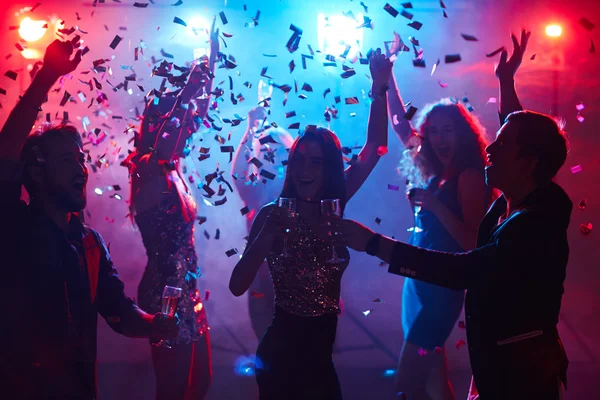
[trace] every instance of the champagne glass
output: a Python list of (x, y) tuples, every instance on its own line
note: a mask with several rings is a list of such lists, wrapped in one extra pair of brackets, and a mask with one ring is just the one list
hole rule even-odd
[(260, 79), (258, 85), (258, 103), (264, 102), (266, 103), (271, 98), (273, 90), (273, 86), (271, 82), (265, 82), (264, 80)]
[[(340, 199), (325, 199), (321, 201), (321, 212), (322, 216), (327, 217), (331, 217), (335, 216), (340, 217), (342, 216), (341, 202)], [(339, 257), (336, 251), (335, 246), (335, 238), (339, 234), (336, 232), (328, 232), (328, 235), (334, 238), (332, 245), (332, 253), (331, 257), (327, 262), (331, 264), (336, 264), (343, 263), (345, 260)]]
[[(423, 230), (418, 226), (417, 219), (422, 209), (421, 204), (411, 201), (411, 202), (413, 209), (413, 227), (407, 229), (408, 232), (421, 233)], [(415, 193), (415, 189), (422, 188), (417, 185), (412, 183), (409, 181), (407, 184), (406, 194), (410, 201)]]
[[(182, 293), (182, 289), (177, 287), (165, 286), (163, 290), (163, 293), (161, 301), (161, 313), (168, 317), (173, 317), (176, 311), (177, 305)], [(158, 342), (153, 344), (154, 346), (159, 347), (165, 347), (170, 348), (163, 339)]]
[[(281, 208), (287, 212), (290, 217), (295, 216), (296, 210), (296, 198), (288, 198), (280, 197), (277, 202), (277, 206)], [(289, 254), (287, 250), (287, 246), (288, 238), (292, 230), (286, 228), (283, 231), (284, 244), (282, 253), (279, 255), (282, 257), (289, 257)]]

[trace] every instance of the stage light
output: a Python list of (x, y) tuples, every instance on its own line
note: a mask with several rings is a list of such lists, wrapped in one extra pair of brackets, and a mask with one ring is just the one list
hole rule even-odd
[(358, 28), (364, 19), (360, 13), (356, 16), (336, 15), (328, 17), (321, 13), (318, 16), (318, 37), (319, 49), (327, 55), (338, 57), (352, 58), (362, 49), (363, 37), (363, 28)]
[(552, 37), (560, 37), (562, 34), (562, 27), (559, 25), (555, 24), (551, 24), (546, 26), (545, 32), (547, 36)]
[(199, 36), (204, 34), (210, 29), (210, 25), (206, 19), (202, 17), (198, 16), (193, 16), (187, 23), (187, 31), (190, 36)]
[(18, 32), (22, 39), (28, 42), (34, 42), (41, 39), (45, 34), (47, 30), (47, 22), (42, 20), (40, 21), (35, 21), (28, 17), (25, 17), (21, 22)]
[(21, 54), (25, 59), (32, 60), (38, 60), (42, 58), (43, 54), (42, 52), (36, 49), (29, 48), (22, 50)]

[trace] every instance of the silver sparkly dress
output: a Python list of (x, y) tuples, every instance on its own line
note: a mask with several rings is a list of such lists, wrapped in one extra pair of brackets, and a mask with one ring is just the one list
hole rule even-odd
[(149, 210), (137, 214), (135, 218), (141, 233), (148, 258), (148, 263), (138, 289), (138, 304), (144, 311), (153, 314), (161, 311), (161, 302), (163, 289), (165, 285), (183, 288), (182, 295), (177, 306), (177, 314), (180, 320), (180, 331), (177, 339), (166, 341), (170, 345), (183, 343), (187, 344), (198, 341), (209, 329), (205, 309), (199, 292), (197, 288), (197, 279), (200, 275), (193, 237), (194, 221), (186, 222), (180, 209), (181, 205), (175, 196), (170, 196), (163, 203)]
[(329, 263), (332, 253), (331, 241), (321, 239), (300, 216), (297, 228), (288, 242), (287, 251), (290, 257), (282, 257), (279, 251), (269, 254), (268, 263), (274, 287), (276, 309), (272, 324), (260, 342), (257, 352), (256, 376), (259, 388), (259, 400), (284, 399), (317, 399), (338, 400), (342, 398), (339, 383), (332, 359), (333, 344), (335, 340), (337, 324), (337, 317), (340, 312), (339, 304), (341, 279), (349, 261), (349, 252), (344, 246), (336, 247), (337, 254), (345, 261), (338, 263)]

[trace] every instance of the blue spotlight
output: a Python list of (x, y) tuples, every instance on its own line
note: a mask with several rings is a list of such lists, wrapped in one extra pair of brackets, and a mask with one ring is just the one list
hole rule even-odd
[(353, 58), (362, 49), (363, 37), (363, 28), (357, 28), (362, 24), (358, 22), (363, 20), (362, 14), (358, 14), (356, 18), (351, 15), (340, 15), (328, 16), (318, 13), (318, 39), (319, 49), (326, 55), (331, 55), (335, 57)]
[(396, 374), (396, 370), (392, 369), (386, 369), (384, 372), (384, 377), (391, 377), (395, 375)]

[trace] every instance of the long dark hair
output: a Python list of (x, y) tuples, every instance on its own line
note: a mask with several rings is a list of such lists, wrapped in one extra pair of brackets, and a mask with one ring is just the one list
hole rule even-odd
[[(483, 171), (486, 161), (485, 129), (474, 115), (461, 103), (456, 103), (449, 99), (444, 99), (428, 105), (423, 109), (415, 126), (417, 130), (417, 135), (421, 137), (428, 124), (428, 118), (432, 115), (438, 113), (448, 116), (453, 123), (456, 136), (455, 154), (453, 162), (457, 175), (467, 169), (472, 168)], [(426, 180), (442, 174), (444, 168), (426, 137), (420, 141), (420, 150), (411, 152), (414, 164), (412, 173), (416, 173)], [(404, 160), (399, 168), (402, 173), (409, 176), (410, 166)], [(413, 170), (415, 166), (417, 171)]]
[(313, 141), (321, 146), (324, 154), (324, 169), (325, 173), (324, 194), (325, 199), (341, 199), (342, 213), (345, 208), (346, 202), (346, 185), (344, 171), (344, 163), (341, 144), (337, 136), (331, 131), (325, 128), (309, 125), (295, 140), (289, 152), (288, 163), (283, 188), (280, 197), (295, 198), (299, 195), (291, 177), (294, 163), (293, 162), (296, 150), (301, 143)]

